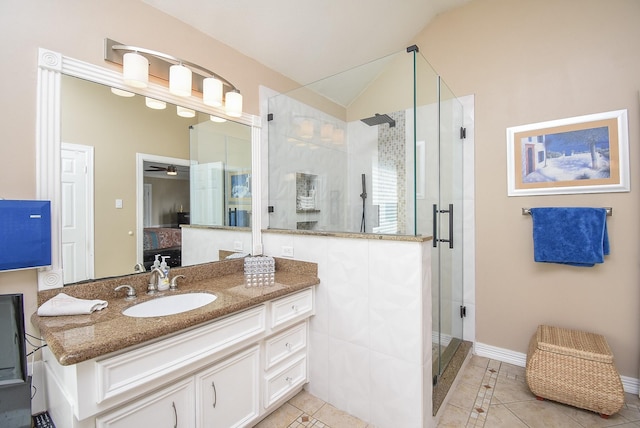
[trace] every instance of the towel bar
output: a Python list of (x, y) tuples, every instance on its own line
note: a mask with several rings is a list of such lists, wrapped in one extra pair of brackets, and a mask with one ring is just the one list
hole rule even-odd
[[(606, 215), (608, 216), (612, 216), (613, 207), (604, 207), (606, 211)], [(522, 208), (522, 215), (530, 215), (531, 213), (530, 208)]]

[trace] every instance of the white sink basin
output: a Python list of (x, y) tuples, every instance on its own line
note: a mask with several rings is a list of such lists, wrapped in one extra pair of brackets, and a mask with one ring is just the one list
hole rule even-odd
[(217, 296), (213, 294), (201, 292), (181, 294), (160, 297), (130, 307), (123, 311), (124, 315), (132, 317), (154, 317), (172, 315), (192, 310), (206, 305), (216, 300)]

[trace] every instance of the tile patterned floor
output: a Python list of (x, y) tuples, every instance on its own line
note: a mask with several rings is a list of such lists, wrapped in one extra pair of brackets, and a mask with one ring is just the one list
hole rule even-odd
[(440, 416), (438, 426), (444, 428), (480, 428), (527, 428), (598, 428), (603, 427), (640, 428), (640, 400), (637, 395), (625, 394), (625, 404), (620, 412), (605, 420), (596, 413), (549, 401), (537, 401), (526, 385), (525, 368), (473, 355), (461, 373)]
[[(592, 412), (548, 401), (538, 401), (529, 390), (525, 381), (525, 368), (477, 356), (471, 356), (458, 378), (439, 415), (438, 428), (601, 428), (609, 427), (624, 428), (640, 428), (640, 400), (637, 395), (626, 394), (626, 402), (621, 411), (606, 420)], [(375, 428), (365, 422), (343, 412), (306, 392), (302, 391), (257, 425), (256, 428)]]

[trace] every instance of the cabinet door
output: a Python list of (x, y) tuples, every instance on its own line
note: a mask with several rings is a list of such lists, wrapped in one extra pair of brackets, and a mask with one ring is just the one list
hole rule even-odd
[(130, 428), (135, 427), (180, 428), (190, 428), (194, 426), (195, 420), (194, 386), (193, 379), (189, 378), (116, 410), (96, 418), (96, 428)]
[(218, 428), (244, 427), (259, 414), (259, 346), (254, 346), (220, 362), (196, 375), (196, 405), (198, 422), (197, 427)]

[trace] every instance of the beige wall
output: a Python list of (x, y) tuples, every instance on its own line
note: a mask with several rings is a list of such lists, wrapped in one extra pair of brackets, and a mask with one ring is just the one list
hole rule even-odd
[[(481, 343), (525, 353), (528, 340), (538, 324), (545, 323), (597, 332), (605, 335), (614, 353), (616, 364), (622, 375), (637, 378), (640, 359), (640, 258), (638, 204), (640, 153), (639, 147), (639, 120), (640, 58), (638, 54), (640, 3), (636, 0), (474, 0), (464, 6), (438, 17), (416, 39), (421, 51), (458, 96), (475, 94), (476, 248), (476, 340)], [(506, 127), (627, 108), (629, 116), (631, 192), (564, 196), (507, 197)], [(604, 264), (591, 268), (581, 268), (533, 262), (531, 217), (521, 215), (521, 207), (562, 205), (611, 206), (614, 214), (608, 221), (611, 252)]]
[[(112, 66), (102, 60), (104, 38), (108, 37), (124, 43), (161, 51), (180, 57), (215, 71), (231, 81), (240, 89), (244, 97), (244, 111), (258, 115), (258, 86), (262, 84), (278, 91), (286, 91), (298, 85), (266, 67), (141, 2), (130, 0), (52, 0), (3, 0), (0, 4), (0, 41), (5, 65), (0, 72), (0, 151), (4, 157), (3, 168), (0, 168), (0, 197), (11, 199), (34, 199), (36, 194), (35, 124), (36, 120), (37, 50), (41, 47), (59, 52), (64, 55), (106, 67)], [(20, 292), (25, 294), (25, 311), (28, 318), (37, 308), (37, 281), (35, 269), (15, 272), (0, 272), (0, 293)], [(34, 331), (27, 321), (29, 331)]]

